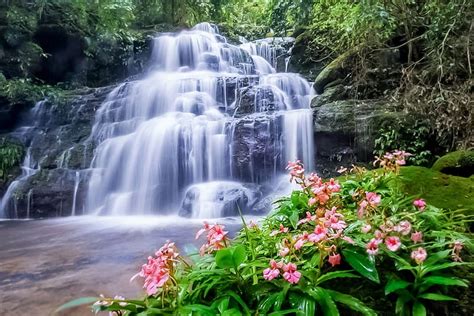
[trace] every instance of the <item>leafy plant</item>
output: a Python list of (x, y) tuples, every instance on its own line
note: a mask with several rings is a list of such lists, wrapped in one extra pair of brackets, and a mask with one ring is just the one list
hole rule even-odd
[(3, 138), (0, 142), (0, 178), (5, 179), (8, 175), (10, 171), (13, 167), (18, 166), (21, 160), (23, 153), (23, 148), (19, 145), (8, 142)]
[[(205, 223), (196, 237), (205, 236), (205, 242), (198, 251), (193, 250), (185, 257), (180, 255), (173, 243), (168, 242), (146, 263), (135, 277), (143, 278), (147, 296), (142, 300), (129, 300), (122, 298), (99, 298), (93, 307), (97, 311), (113, 311), (127, 315), (160, 314), (185, 315), (312, 315), (317, 314), (335, 316), (348, 309), (363, 315), (377, 315), (376, 311), (367, 305), (367, 298), (352, 289), (354, 284), (360, 285), (360, 289), (377, 288), (373, 295), (399, 295), (394, 311), (402, 316), (411, 311), (415, 316), (422, 315), (431, 307), (426, 302), (433, 300), (441, 301), (453, 298), (440, 291), (445, 287), (455, 286), (466, 287), (467, 281), (451, 277), (454, 270), (461, 265), (461, 250), (472, 246), (469, 237), (464, 233), (472, 218), (456, 212), (452, 215), (426, 204), (424, 200), (403, 196), (396, 186), (397, 176), (409, 153), (394, 151), (377, 158), (376, 164), (380, 169), (369, 172), (362, 168), (354, 167), (340, 184), (336, 179), (324, 180), (314, 174), (306, 175), (300, 161), (288, 163), (291, 180), (301, 188), (276, 201), (276, 207), (260, 224), (243, 222), (243, 227), (232, 241), (222, 225)], [(67, 303), (66, 307), (79, 303), (89, 303), (89, 299)]]

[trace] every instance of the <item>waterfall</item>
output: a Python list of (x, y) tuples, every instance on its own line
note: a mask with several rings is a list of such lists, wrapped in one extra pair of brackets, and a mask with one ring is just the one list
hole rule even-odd
[(75, 181), (73, 195), (73, 200), (72, 205), (71, 216), (75, 216), (76, 214), (76, 206), (77, 194), (80, 182), (81, 181), (80, 177), (80, 173), (81, 172), (77, 171), (75, 173)]
[(263, 193), (258, 191), (257, 185), (270, 185), (283, 170), (288, 159), (302, 159), (311, 170), (313, 157), (312, 114), (309, 105), (313, 92), (308, 82), (298, 75), (290, 73), (275, 73), (276, 55), (274, 47), (266, 41), (243, 44), (239, 47), (229, 44), (214, 25), (203, 22), (192, 29), (173, 34), (161, 34), (154, 39), (150, 70), (144, 79), (123, 83), (111, 92), (96, 114), (90, 141), (97, 144), (91, 166), (92, 174), (88, 184), (86, 211), (91, 214), (119, 215), (142, 214), (168, 214), (180, 209), (180, 215), (196, 217), (217, 217), (231, 214), (229, 209), (240, 203), (243, 207), (253, 208)]
[[(37, 162), (33, 159), (31, 151), (31, 140), (36, 130), (40, 123), (44, 118), (46, 110), (45, 106), (46, 104), (46, 100), (37, 102), (28, 114), (27, 121), (27, 125), (17, 128), (12, 134), (18, 139), (23, 141), (29, 145), (26, 151), (25, 156), (21, 165), (21, 175), (11, 183), (0, 201), (0, 218), (4, 217), (19, 218), (18, 213), (18, 205), (17, 201), (18, 199), (15, 195), (18, 188), (27, 180), (34, 175), (40, 170)], [(31, 205), (31, 199), (32, 191), (30, 190), (27, 194), (27, 218), (30, 217)]]

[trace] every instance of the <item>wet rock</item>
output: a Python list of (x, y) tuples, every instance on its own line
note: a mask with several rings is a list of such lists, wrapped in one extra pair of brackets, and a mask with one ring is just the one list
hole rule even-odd
[[(76, 178), (74, 170), (60, 169), (55, 169), (51, 170), (40, 170), (35, 174), (19, 184), (14, 194), (14, 198), (9, 203), (11, 204), (7, 215), (12, 218), (39, 218), (65, 216), (71, 215), (73, 207), (74, 193)], [(88, 174), (83, 174), (78, 182), (78, 186), (76, 198), (76, 214), (78, 215), (82, 213), (87, 181), (86, 176)]]
[(268, 115), (266, 114), (255, 114), (243, 117), (232, 124), (232, 131), (231, 148), (233, 148), (231, 155), (233, 170), (233, 177), (246, 182), (263, 182), (273, 176), (275, 172), (275, 166), (281, 164), (281, 142), (279, 141), (281, 130), (281, 117), (277, 114)]
[(193, 185), (187, 190), (178, 215), (185, 217), (194, 217), (198, 218), (235, 216), (239, 215), (238, 207), (244, 215), (252, 212), (254, 206), (262, 196), (258, 186), (251, 184), (242, 184), (237, 182), (223, 181), (221, 182), (211, 182)]
[(245, 88), (241, 89), (237, 92), (238, 96), (236, 100), (235, 105), (233, 109), (233, 115), (236, 117), (241, 117), (244, 115), (261, 112), (272, 112), (277, 110), (284, 109), (285, 105), (278, 97), (275, 90), (270, 86), (252, 86)]
[(329, 169), (329, 172), (333, 172), (337, 166), (351, 163), (357, 160), (364, 162), (371, 160), (373, 156), (374, 142), (382, 125), (390, 121), (394, 120), (402, 114), (395, 111), (392, 104), (385, 100), (342, 100), (322, 104), (315, 98), (312, 103), (314, 114), (314, 124), (316, 151), (317, 156), (316, 161), (321, 169)]

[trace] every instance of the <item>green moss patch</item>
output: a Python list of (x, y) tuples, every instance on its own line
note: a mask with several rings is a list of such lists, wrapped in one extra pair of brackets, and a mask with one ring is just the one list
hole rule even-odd
[(461, 150), (449, 153), (443, 156), (436, 161), (432, 167), (433, 170), (439, 171), (443, 173), (465, 177), (469, 177), (474, 175), (474, 151)]
[(428, 203), (440, 208), (451, 209), (466, 209), (474, 211), (474, 177), (467, 178), (444, 174), (440, 172), (429, 168), (409, 166), (401, 168), (400, 175), (401, 187), (407, 194), (416, 196), (425, 199)]

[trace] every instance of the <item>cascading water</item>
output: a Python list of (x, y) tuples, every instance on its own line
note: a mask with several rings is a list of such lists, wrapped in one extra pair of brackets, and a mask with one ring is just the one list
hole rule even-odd
[[(33, 159), (31, 151), (31, 141), (36, 130), (41, 121), (44, 117), (46, 112), (45, 107), (46, 101), (40, 101), (32, 108), (28, 114), (27, 121), (28, 125), (18, 128), (12, 134), (18, 139), (23, 141), (24, 143), (29, 144), (24, 157), (21, 167), (22, 174), (14, 181), (10, 185), (0, 201), (0, 218), (4, 217), (19, 218), (17, 199), (14, 197), (18, 187), (29, 178), (34, 175), (39, 171), (39, 167), (36, 161)], [(30, 217), (32, 189), (27, 193), (27, 213), (26, 218)], [(8, 210), (11, 210), (10, 214), (6, 214)]]
[[(306, 162), (310, 169), (313, 158), (312, 116), (309, 106), (312, 91), (308, 83), (296, 74), (275, 73), (275, 56), (270, 45), (246, 43), (240, 47), (228, 44), (223, 36), (219, 35), (217, 27), (208, 23), (200, 23), (191, 30), (173, 34), (164, 34), (155, 38), (149, 74), (142, 80), (124, 83), (112, 91), (97, 113), (90, 140), (97, 144), (89, 184), (86, 207), (89, 213), (113, 215), (136, 214), (163, 214), (175, 212), (181, 206), (180, 214), (195, 217), (214, 217), (228, 215), (226, 201), (236, 198), (248, 205), (252, 204), (258, 194), (249, 193), (249, 184), (271, 184), (287, 161), (298, 158)], [(195, 204), (186, 208), (184, 200)]]

